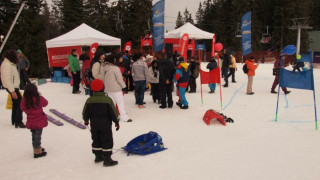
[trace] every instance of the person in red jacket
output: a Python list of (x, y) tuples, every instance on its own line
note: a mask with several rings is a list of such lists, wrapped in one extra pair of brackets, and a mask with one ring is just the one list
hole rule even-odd
[(253, 92), (252, 91), (253, 78), (255, 75), (255, 71), (258, 67), (259, 66), (254, 64), (255, 60), (256, 59), (252, 56), (253, 57), (249, 57), (251, 58), (247, 60), (246, 59), (245, 64), (247, 64), (247, 66), (248, 70), (249, 70), (247, 74), (248, 76), (247, 92), (247, 95), (252, 95), (255, 93)]
[(27, 118), (26, 127), (31, 130), (32, 136), (32, 143), (34, 151), (34, 158), (36, 158), (46, 156), (47, 152), (41, 146), (41, 137), (43, 128), (47, 126), (48, 124), (47, 117), (45, 113), (43, 111), (43, 107), (45, 107), (48, 105), (48, 101), (42, 96), (40, 94), (35, 84), (27, 84), (25, 87), (25, 92), (24, 90), (23, 98), (20, 105), (22, 111), (26, 113), (27, 114)]

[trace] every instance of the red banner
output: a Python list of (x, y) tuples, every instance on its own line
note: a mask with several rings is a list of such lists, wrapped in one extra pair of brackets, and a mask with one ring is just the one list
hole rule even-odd
[(186, 61), (187, 57), (187, 48), (189, 37), (189, 36), (186, 32), (182, 37), (180, 41), (180, 51), (179, 51), (182, 58), (183, 56)]
[(141, 47), (148, 46), (152, 46), (152, 38), (141, 38)]
[(91, 61), (93, 57), (97, 50), (99, 44), (96, 42), (94, 43), (90, 46), (90, 50), (89, 55)]
[(213, 35), (212, 44), (211, 57), (215, 57), (215, 49), (216, 39), (215, 35)]
[(48, 51), (49, 67), (64, 67), (68, 65), (69, 64), (68, 59), (68, 58), (71, 53), (72, 49), (76, 49), (79, 55), (80, 53), (81, 55), (81, 46), (69, 46), (71, 47), (66, 47), (48, 48), (47, 51)]
[(126, 42), (126, 43), (124, 47), (124, 51), (123, 49), (124, 52), (128, 51), (129, 54), (131, 54), (132, 47), (132, 43), (133, 42), (130, 41)]

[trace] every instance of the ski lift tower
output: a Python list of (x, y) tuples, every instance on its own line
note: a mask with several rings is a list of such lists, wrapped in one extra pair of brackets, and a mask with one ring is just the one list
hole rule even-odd
[(300, 50), (301, 34), (301, 30), (304, 29), (312, 29), (312, 27), (307, 25), (307, 20), (308, 22), (309, 17), (305, 17), (301, 18), (293, 18), (291, 19), (293, 22), (295, 24), (288, 29), (297, 30), (295, 29), (299, 30), (296, 32), (298, 33), (297, 38), (297, 47), (296, 45), (297, 49), (296, 54), (300, 54)]

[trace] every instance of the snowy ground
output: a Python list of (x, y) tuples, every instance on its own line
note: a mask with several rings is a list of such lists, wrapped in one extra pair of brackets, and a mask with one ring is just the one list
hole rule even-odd
[[(132, 123), (121, 123), (120, 131), (114, 131), (114, 149), (118, 149), (126, 145), (130, 140), (139, 135), (152, 131), (156, 131), (162, 136), (164, 144), (167, 150), (147, 156), (132, 155), (128, 156), (124, 151), (119, 151), (113, 154), (113, 159), (120, 161), (116, 167), (103, 167), (101, 163), (97, 164), (93, 162), (94, 156), (91, 152), (91, 139), (89, 130), (83, 130), (61, 120), (66, 125), (59, 127), (50, 123), (48, 127), (44, 129), (42, 139), (42, 146), (46, 148), (48, 154), (45, 158), (33, 159), (30, 131), (25, 129), (16, 129), (10, 124), (11, 111), (5, 109), (7, 94), (4, 90), (0, 90), (0, 136), (1, 148), (0, 169), (1, 179), (137, 179), (152, 179), (156, 180), (173, 179), (194, 180), (192, 179), (262, 180), (281, 179), (312, 180), (319, 179), (320, 173), (320, 132), (315, 130), (314, 119), (313, 96), (312, 91), (289, 89), (293, 92), (285, 97), (281, 91), (279, 107), (279, 122), (275, 123), (275, 115), (277, 95), (269, 93), (274, 77), (272, 73), (272, 64), (263, 64), (259, 66), (254, 77), (253, 90), (255, 94), (251, 96), (246, 95), (247, 76), (242, 73), (242, 65), (238, 64), (239, 68), (236, 74), (237, 83), (230, 83), (229, 88), (223, 88), (223, 113), (233, 118), (236, 123), (223, 126), (213, 122), (209, 127), (202, 120), (205, 111), (211, 108), (220, 110), (219, 93), (209, 94), (207, 85), (203, 85), (204, 99), (204, 106), (201, 105), (199, 80), (196, 94), (186, 94), (191, 107), (187, 110), (182, 110), (175, 106), (171, 109), (159, 109), (157, 104), (153, 103), (148, 91), (145, 96), (147, 109), (137, 109), (132, 92), (125, 96), (126, 109), (133, 121)], [(81, 114), (84, 103), (88, 96), (71, 94), (71, 88), (68, 84), (48, 83), (38, 87), (42, 94), (49, 100), (49, 105), (44, 111), (55, 117), (49, 112), (49, 108), (55, 108), (81, 122)], [(315, 82), (317, 103), (319, 107), (320, 89), (320, 70), (315, 68)], [(179, 99), (174, 95), (174, 101)]]

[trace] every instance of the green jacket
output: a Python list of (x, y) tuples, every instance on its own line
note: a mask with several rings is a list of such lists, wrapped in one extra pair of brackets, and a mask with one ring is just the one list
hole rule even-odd
[(83, 116), (83, 120), (87, 122), (90, 120), (91, 122), (91, 126), (97, 127), (106, 125), (111, 125), (112, 121), (115, 123), (119, 123), (119, 117), (116, 109), (111, 98), (107, 96), (104, 92), (94, 92), (94, 95), (87, 99), (87, 100), (84, 106), (82, 114)]
[(80, 67), (79, 62), (77, 58), (78, 57), (72, 56), (74, 55), (69, 55), (68, 59), (69, 63), (69, 65), (72, 73), (73, 72), (80, 71)]

